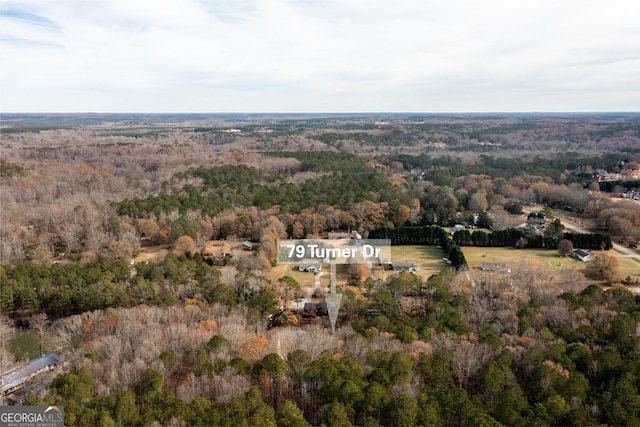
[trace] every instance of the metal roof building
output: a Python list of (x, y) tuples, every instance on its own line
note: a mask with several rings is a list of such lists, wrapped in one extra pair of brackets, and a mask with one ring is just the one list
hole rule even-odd
[(59, 362), (58, 356), (52, 353), (31, 360), (28, 364), (14, 368), (0, 375), (0, 382), (2, 395), (7, 395), (23, 387), (25, 383), (40, 373), (54, 369)]

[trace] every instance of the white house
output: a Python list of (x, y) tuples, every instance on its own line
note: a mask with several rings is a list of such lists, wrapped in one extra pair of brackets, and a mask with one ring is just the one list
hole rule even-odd
[(450, 228), (450, 234), (453, 235), (458, 231), (466, 229), (465, 228), (465, 226), (460, 224), (457, 224)]
[(508, 266), (504, 263), (492, 263), (484, 262), (486, 263), (481, 263), (480, 268), (482, 271), (486, 271), (504, 273), (511, 273), (511, 269), (507, 267)]
[(573, 252), (571, 256), (576, 259), (585, 262), (593, 261), (591, 256), (588, 252), (578, 249)]
[(316, 263), (304, 262), (299, 265), (299, 271), (309, 272), (316, 273), (320, 272), (321, 268), (321, 263)]

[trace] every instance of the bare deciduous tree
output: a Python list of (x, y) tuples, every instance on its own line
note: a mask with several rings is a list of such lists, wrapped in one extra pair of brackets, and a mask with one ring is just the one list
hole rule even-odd
[(336, 341), (335, 336), (331, 335), (328, 330), (316, 326), (312, 326), (304, 330), (305, 334), (301, 337), (300, 348), (310, 354), (313, 359), (319, 357), (322, 352), (326, 350), (332, 351), (335, 347)]
[(9, 347), (11, 339), (13, 338), (13, 334), (12, 321), (5, 316), (0, 316), (0, 369), (3, 373), (6, 369), (6, 368), (15, 362), (15, 359), (12, 354)]
[(465, 388), (471, 378), (477, 374), (492, 360), (494, 353), (492, 349), (487, 345), (483, 343), (478, 344), (467, 341), (462, 341), (453, 348), (451, 362), (453, 371), (460, 388)]
[(469, 200), (469, 206), (468, 204), (469, 211), (476, 213), (482, 212), (487, 210), (489, 206), (486, 196), (486, 192), (483, 190), (472, 194)]
[(44, 348), (47, 343), (47, 339), (49, 330), (50, 322), (46, 313), (38, 313), (33, 315), (32, 315), (29, 321), (29, 327), (37, 332), (38, 335), (39, 351), (40, 355), (44, 354)]
[(573, 252), (574, 248), (573, 244), (570, 240), (566, 239), (563, 239), (558, 243), (557, 248), (558, 251), (561, 256), (565, 256), (570, 254)]
[(585, 272), (588, 276), (597, 280), (613, 280), (617, 275), (619, 266), (619, 262), (615, 256), (604, 254), (600, 254), (594, 256), (592, 261), (588, 263)]

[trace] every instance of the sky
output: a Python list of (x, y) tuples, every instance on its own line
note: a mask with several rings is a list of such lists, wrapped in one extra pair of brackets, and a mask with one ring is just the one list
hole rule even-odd
[(0, 5), (0, 112), (431, 112), (549, 112), (640, 111), (640, 3), (636, 0), (483, 0), (1, 0)]

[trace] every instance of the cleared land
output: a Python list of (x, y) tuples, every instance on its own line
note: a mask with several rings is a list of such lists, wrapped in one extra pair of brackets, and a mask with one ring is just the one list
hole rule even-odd
[(168, 245), (159, 245), (155, 246), (144, 246), (140, 248), (138, 255), (133, 258), (136, 263), (154, 261), (159, 261), (163, 259), (169, 252), (172, 246)]
[[(523, 265), (545, 266), (557, 270), (571, 269), (584, 272), (586, 265), (584, 262), (576, 260), (570, 257), (560, 257), (556, 250), (538, 249), (489, 248), (487, 247), (462, 247), (463, 252), (470, 268), (479, 268), (482, 263), (504, 263), (507, 267), (513, 269)], [(614, 251), (602, 251), (605, 253), (616, 256), (620, 264), (618, 275), (618, 279), (623, 279), (629, 276), (636, 279), (640, 279), (640, 263), (633, 259), (625, 257)], [(599, 253), (597, 250), (590, 253), (595, 254)]]
[(584, 268), (584, 263), (575, 260), (569, 257), (560, 257), (556, 251), (543, 249), (518, 249), (503, 247), (496, 248), (490, 247), (462, 247), (463, 252), (470, 268), (479, 268), (482, 263), (504, 263), (507, 267), (512, 269), (525, 264), (540, 266), (546, 266), (557, 270), (571, 268), (577, 269)]
[(442, 263), (443, 253), (439, 246), (430, 246), (411, 245), (407, 246), (392, 246), (391, 249), (392, 262), (411, 262), (415, 263), (418, 275), (425, 279), (432, 275), (440, 272), (444, 266)]
[(629, 276), (633, 279), (640, 280), (640, 262), (636, 259), (627, 257), (623, 255), (617, 255), (620, 264), (619, 273), (618, 275), (621, 280)]
[[(546, 266), (555, 270), (571, 269), (584, 272), (586, 264), (569, 257), (560, 257), (557, 251), (544, 249), (523, 249), (479, 247), (461, 247), (470, 268), (479, 268), (482, 263), (505, 263), (509, 269), (524, 265)], [(417, 274), (425, 279), (440, 272), (444, 266), (441, 261), (443, 256), (441, 249), (437, 246), (407, 245), (409, 246), (391, 246), (392, 262), (414, 262), (417, 269)], [(619, 270), (617, 278), (621, 280), (629, 277), (640, 280), (640, 262), (612, 250), (604, 253), (616, 256), (619, 262)], [(315, 278), (313, 273), (299, 272), (296, 264), (278, 264), (273, 270), (274, 276), (281, 277), (287, 275), (293, 277), (303, 286), (314, 286)], [(163, 259), (171, 249), (168, 245), (141, 248), (139, 255), (135, 258), (135, 262), (156, 261)], [(223, 247), (227, 251), (231, 248), (231, 252), (241, 253), (238, 248), (233, 248), (239, 243), (224, 241), (210, 241), (206, 249), (211, 252), (223, 252)], [(350, 277), (347, 266), (338, 266), (337, 273), (338, 284), (344, 284)], [(329, 287), (330, 266), (325, 263), (320, 277), (321, 287)], [(376, 266), (374, 272), (377, 278), (387, 278), (389, 273)], [(594, 255), (599, 251), (589, 251)]]

